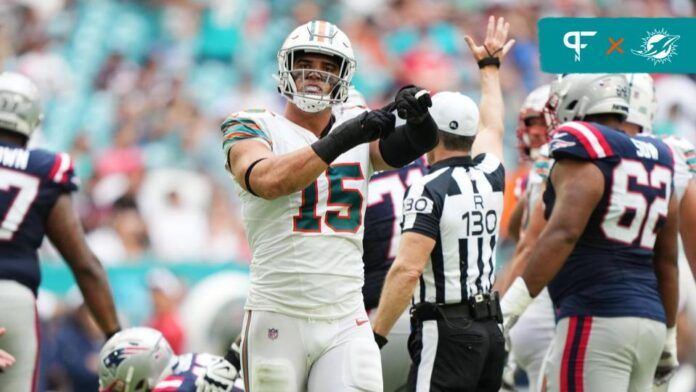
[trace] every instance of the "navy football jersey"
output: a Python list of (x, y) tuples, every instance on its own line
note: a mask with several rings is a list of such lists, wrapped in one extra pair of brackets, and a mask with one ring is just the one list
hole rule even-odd
[(400, 234), (399, 226), (401, 213), (402, 203), (406, 189), (416, 178), (422, 177), (426, 170), (427, 164), (423, 156), (412, 163), (397, 170), (381, 172), (374, 175), (370, 180), (368, 190), (368, 201), (365, 218), (363, 245), (364, 251), (363, 256), (365, 275), (365, 282), (363, 288), (363, 295), (366, 309), (371, 309), (377, 307), (384, 280), (398, 250), (398, 242)]
[[(673, 186), (673, 159), (669, 148), (659, 139), (642, 136), (632, 137), (608, 127), (596, 123), (570, 122), (561, 125), (555, 132), (550, 144), (551, 155), (557, 161), (569, 159), (590, 161), (600, 169), (604, 178), (604, 194), (592, 214), (578, 242), (562, 268), (548, 287), (559, 319), (567, 316), (642, 317), (665, 322), (664, 309), (659, 295), (653, 261), (656, 233), (664, 223)], [(547, 220), (554, 206), (555, 191), (549, 180), (544, 196)]]
[[(196, 392), (196, 387), (195, 382), (199, 377), (204, 375), (207, 367), (212, 363), (218, 360), (220, 357), (209, 354), (186, 353), (177, 357), (175, 362), (171, 368), (170, 374), (157, 383), (152, 392)], [(243, 391), (243, 385), (240, 378), (233, 388), (231, 392), (239, 392)]]
[(0, 279), (16, 281), (30, 288), (35, 294), (40, 281), (40, 275), (37, 252), (42, 242), (45, 232), (45, 225), (48, 215), (61, 193), (77, 191), (77, 179), (74, 174), (72, 161), (67, 153), (54, 153), (40, 149), (26, 149), (16, 145), (0, 142), (0, 220)]

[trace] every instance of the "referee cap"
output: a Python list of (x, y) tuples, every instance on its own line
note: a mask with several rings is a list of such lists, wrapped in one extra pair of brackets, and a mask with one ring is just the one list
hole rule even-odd
[(439, 130), (461, 136), (475, 136), (477, 133), (479, 117), (479, 111), (475, 102), (470, 98), (458, 92), (443, 91), (432, 96), (432, 106), (430, 109), (430, 114), (435, 121)]

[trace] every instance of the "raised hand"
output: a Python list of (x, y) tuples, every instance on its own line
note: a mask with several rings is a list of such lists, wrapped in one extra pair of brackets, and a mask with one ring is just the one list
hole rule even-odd
[(501, 61), (513, 45), (515, 41), (514, 39), (508, 40), (509, 27), (509, 23), (505, 21), (503, 17), (498, 18), (496, 21), (494, 16), (490, 16), (487, 27), (486, 34), (483, 45), (478, 45), (471, 36), (466, 35), (465, 40), (469, 47), (474, 57), (477, 62), (488, 57), (494, 57)]
[(411, 85), (403, 87), (397, 92), (394, 103), (398, 116), (413, 124), (418, 124), (422, 123), (429, 113), (428, 108), (432, 106), (432, 101), (428, 91), (419, 87)]

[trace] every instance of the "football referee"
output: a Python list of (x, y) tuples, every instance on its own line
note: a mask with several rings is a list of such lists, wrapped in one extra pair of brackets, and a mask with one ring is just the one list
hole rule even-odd
[(497, 21), (491, 16), (483, 46), (477, 46), (469, 35), (465, 38), (481, 70), (481, 94), (480, 111), (471, 99), (459, 93), (443, 92), (433, 95), (431, 113), (439, 128), (439, 144), (427, 155), (431, 166), (427, 175), (415, 181), (408, 189), (403, 206), (402, 236), (397, 256), (387, 275), (373, 325), (375, 337), (380, 347), (387, 343), (386, 336), (412, 297), (411, 320), (412, 326), (408, 346), (412, 364), (409, 375), (409, 390), (417, 391), (499, 391), (505, 355), (504, 338), (498, 325), (502, 320), (497, 293), (491, 293), (495, 270), (495, 252), (503, 203), (504, 175), (503, 160), (503, 104), (498, 68), (502, 59), (514, 42), (507, 40), (509, 26), (501, 17)]

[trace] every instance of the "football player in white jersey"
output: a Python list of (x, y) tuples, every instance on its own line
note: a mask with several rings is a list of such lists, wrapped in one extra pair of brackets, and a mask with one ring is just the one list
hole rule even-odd
[[(242, 206), (242, 216), (252, 253), (250, 292), (246, 304), (241, 346), (242, 372), (246, 391), (303, 391), (382, 390), (380, 357), (363, 304), (361, 290), (363, 283), (362, 245), (363, 222), (368, 178), (374, 171), (404, 166), (429, 150), (437, 143), (437, 127), (427, 110), (431, 103), (427, 92), (411, 85), (400, 90), (389, 110), (369, 111), (361, 105), (331, 112), (333, 106), (342, 105), (348, 96), (350, 82), (356, 66), (350, 41), (335, 25), (322, 21), (312, 21), (297, 28), (288, 36), (278, 53), (278, 91), (289, 100), (284, 115), (262, 110), (249, 110), (233, 114), (222, 125), (226, 166), (234, 178)], [(225, 372), (209, 366), (200, 390), (211, 391), (226, 390)], [(393, 108), (407, 121), (403, 126), (394, 127)]]
[[(696, 150), (690, 142), (677, 136), (666, 136), (661, 139), (672, 149), (674, 161), (674, 190), (679, 204), (680, 230), (679, 257), (679, 313), (686, 311), (691, 317), (692, 323), (696, 318), (696, 286), (692, 274), (688, 274), (689, 264), (696, 265), (696, 243), (686, 238), (693, 238), (693, 233), (696, 228)], [(655, 114), (657, 106), (652, 77), (647, 73), (625, 74), (629, 84), (629, 115), (622, 127), (623, 131), (632, 136), (642, 133), (651, 133)], [(655, 377), (655, 385), (665, 390), (668, 381), (678, 366), (676, 355), (676, 330), (669, 330), (664, 352), (672, 355), (663, 357), (658, 365)]]

